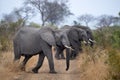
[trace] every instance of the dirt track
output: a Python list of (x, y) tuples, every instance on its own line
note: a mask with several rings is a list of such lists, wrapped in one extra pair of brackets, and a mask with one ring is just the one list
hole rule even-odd
[(105, 64), (104, 66), (104, 61), (103, 59), (99, 61), (95, 64), (92, 62), (90, 62), (86, 64), (84, 64), (85, 62), (85, 57), (83, 53), (80, 58), (79, 56), (78, 59), (70, 61), (70, 68), (67, 72), (66, 70), (65, 72), (66, 66), (65, 60), (58, 60), (54, 59), (55, 65), (55, 69), (57, 72), (57, 74), (51, 74), (47, 72), (49, 72), (49, 68), (48, 63), (46, 57), (45, 59), (42, 67), (41, 68), (40, 70), (39, 68), (39, 73), (37, 74), (31, 73), (31, 69), (36, 65), (38, 56), (36, 56), (29, 60), (29, 61), (26, 66), (26, 70), (25, 72), (23, 71), (15, 70), (17, 69), (12, 62), (13, 58), (13, 52), (6, 52), (8, 53), (4, 53), (1, 58), (0, 63), (1, 64), (0, 67), (0, 80), (104, 80), (104, 77), (106, 77), (107, 69)]

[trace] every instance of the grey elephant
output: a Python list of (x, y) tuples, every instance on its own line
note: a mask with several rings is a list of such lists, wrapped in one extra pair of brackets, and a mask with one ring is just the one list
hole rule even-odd
[[(77, 35), (79, 34), (77, 34), (75, 35), (75, 30), (73, 33), (73, 29), (72, 31), (71, 28), (72, 30), (73, 28), (80, 29), (84, 30), (87, 34), (88, 39), (89, 43), (89, 44), (92, 48), (95, 42), (92, 34), (92, 33), (91, 29), (89, 27), (77, 25), (71, 26), (66, 25), (60, 29), (67, 30), (65, 29), (70, 29), (71, 33), (67, 35), (73, 36), (75, 37), (70, 37), (71, 42), (70, 40), (71, 46), (72, 47), (76, 50), (74, 50), (72, 51), (70, 57), (71, 59), (75, 59), (78, 53), (81, 52), (82, 52), (82, 48), (81, 45), (82, 47), (81, 43), (82, 39), (79, 39), (78, 41), (78, 37), (75, 36)], [(58, 51), (60, 52), (57, 52), (61, 54), (55, 54), (58, 56), (55, 58), (60, 59), (64, 59), (63, 50), (65, 49), (61, 47), (62, 48), (58, 48)], [(75, 41), (75, 39), (76, 39), (76, 40)]]
[[(68, 38), (70, 45), (72, 49), (72, 53), (71, 52), (70, 58), (73, 54), (73, 53), (76, 54), (77, 54), (80, 48), (79, 48), (81, 44), (81, 40), (82, 41), (86, 42), (87, 45), (89, 42), (89, 41), (86, 31), (79, 28), (73, 27), (68, 28), (60, 29), (62, 34), (63, 32), (67, 34), (66, 35)], [(59, 43), (60, 44), (56, 44), (57, 48), (56, 56), (55, 54), (56, 59), (62, 59), (60, 58), (64, 59), (63, 50), (65, 49), (64, 46), (63, 46)]]
[[(95, 42), (96, 42), (94, 39), (92, 32), (92, 30), (90, 28), (86, 26), (81, 26), (83, 25), (79, 26), (81, 25), (75, 25), (70, 27), (76, 27), (76, 28), (85, 30), (86, 32), (90, 43), (88, 44), (92, 47), (93, 47)], [(67, 27), (67, 26), (66, 25), (66, 27)]]
[[(86, 31), (89, 42), (90, 47), (94, 47), (93, 46), (95, 42), (93, 36), (92, 31), (89, 27), (85, 26), (73, 25), (75, 26), (71, 26), (79, 29), (82, 29)], [(82, 52), (82, 46), (80, 42), (78, 45), (78, 49), (79, 48), (77, 52), (75, 51), (74, 50), (71, 54), (71, 58), (74, 59), (75, 59), (78, 53), (81, 52)]]
[[(66, 58), (66, 64), (69, 65), (70, 61), (69, 63), (70, 56), (72, 49), (70, 44), (69, 39), (67, 35), (69, 32), (69, 30), (67, 29), (65, 30), (54, 30), (55, 34), (56, 46), (56, 53), (60, 53), (61, 50), (58, 50), (59, 47), (66, 49), (66, 56), (67, 60)], [(68, 70), (69, 66), (67, 66), (66, 70)], [(65, 60), (64, 54), (63, 57)], [(56, 56), (55, 55), (55, 57), (56, 57)], [(62, 57), (62, 56), (61, 55), (61, 57)]]
[[(32, 28), (28, 27), (24, 27), (22, 28), (17, 32), (13, 41), (14, 47), (14, 61), (19, 60), (21, 56), (24, 56), (25, 57), (22, 63), (22, 69), (25, 69), (25, 65), (29, 59), (33, 56), (38, 54), (39, 56), (38, 62), (36, 66), (31, 70), (35, 73), (38, 73), (38, 69), (42, 66), (45, 56), (47, 57), (49, 65), (50, 71), (50, 73), (56, 73), (55, 69), (54, 68), (54, 63), (53, 59), (52, 50), (51, 51), (52, 46), (56, 46), (55, 33), (52, 29), (47, 27), (39, 29), (40, 28)], [(69, 55), (70, 50), (71, 49), (67, 48), (67, 54), (66, 54), (68, 57), (67, 59), (66, 57), (67, 65), (66, 63), (67, 67), (66, 70), (70, 69), (69, 68)]]
[(72, 25), (74, 26), (65, 25), (65, 26), (60, 29), (69, 29), (73, 27), (80, 29), (81, 29), (85, 30), (89, 39), (90, 45), (92, 48), (95, 42), (92, 32), (92, 31), (89, 27), (80, 25)]

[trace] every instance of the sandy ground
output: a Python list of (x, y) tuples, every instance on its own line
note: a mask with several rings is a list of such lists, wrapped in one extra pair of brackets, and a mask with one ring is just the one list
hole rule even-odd
[[(106, 56), (100, 56), (102, 57), (101, 59), (97, 59), (97, 62), (96, 63), (92, 63), (94, 62), (88, 59), (90, 58), (86, 59), (86, 54), (82, 54), (75, 60), (70, 61), (70, 68), (67, 72), (66, 70), (65, 72), (66, 66), (65, 60), (58, 60), (54, 59), (55, 65), (55, 69), (57, 72), (57, 74), (50, 74), (49, 72), (49, 68), (47, 59), (45, 58), (43, 66), (39, 69), (39, 73), (37, 74), (31, 73), (32, 68), (36, 65), (38, 57), (39, 56), (35, 56), (31, 58), (28, 62), (26, 66), (26, 71), (24, 72), (25, 71), (20, 71), (18, 67), (18, 64), (13, 64), (13, 52), (9, 51), (11, 52), (6, 52), (2, 53), (1, 57), (0, 58), (0, 80), (105, 80), (107, 75), (107, 67), (104, 63), (105, 60), (103, 58)], [(21, 60), (22, 61), (23, 57)]]

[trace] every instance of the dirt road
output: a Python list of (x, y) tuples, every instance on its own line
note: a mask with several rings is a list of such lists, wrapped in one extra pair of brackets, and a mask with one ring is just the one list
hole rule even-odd
[(57, 72), (57, 74), (50, 74), (49, 72), (49, 68), (47, 59), (45, 58), (43, 65), (39, 70), (39, 73), (37, 74), (31, 73), (32, 68), (36, 65), (38, 57), (39, 56), (35, 56), (31, 58), (28, 62), (26, 66), (26, 71), (24, 72), (25, 71), (15, 70), (17, 69), (14, 65), (12, 61), (13, 61), (13, 52), (7, 52), (3, 54), (0, 59), (0, 80), (104, 80), (106, 76), (107, 72), (107, 68), (105, 64), (104, 65), (104, 60), (102, 57), (95, 65), (94, 63), (90, 61), (91, 62), (86, 63), (85, 56), (84, 54), (80, 54), (82, 55), (75, 60), (70, 61), (70, 67), (68, 71), (65, 71), (66, 67), (66, 61), (64, 60), (58, 60), (54, 59), (55, 65), (55, 69)]

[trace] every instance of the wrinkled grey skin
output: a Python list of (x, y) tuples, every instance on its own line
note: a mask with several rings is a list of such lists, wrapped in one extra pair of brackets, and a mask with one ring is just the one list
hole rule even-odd
[(31, 70), (35, 73), (38, 73), (38, 69), (42, 66), (45, 56), (47, 57), (49, 65), (50, 71), (50, 73), (56, 73), (55, 69), (54, 68), (54, 63), (51, 49), (53, 45), (54, 47), (55, 45), (55, 41), (52, 31), (52, 29), (48, 28), (41, 28), (41, 29), (26, 27), (24, 27), (20, 29), (15, 36), (14, 41), (13, 39), (14, 47), (14, 61), (19, 60), (21, 56), (25, 56), (25, 57), (22, 63), (22, 69), (25, 69), (25, 65), (30, 58), (34, 55), (40, 54), (39, 55), (39, 57), (38, 62), (35, 68), (34, 68)]
[[(85, 30), (89, 39), (92, 39), (88, 41), (90, 42), (91, 43), (89, 43), (92, 48), (94, 45), (94, 40), (92, 32), (90, 28), (86, 26), (85, 26), (73, 25), (75, 26), (71, 26), (74, 27)], [(91, 41), (91, 40), (92, 40), (93, 41)]]
[[(81, 41), (86, 41), (87, 44), (88, 40), (88, 37), (86, 31), (85, 31), (81, 29), (79, 29), (75, 27), (69, 27), (71, 28), (67, 28), (61, 29), (61, 33), (63, 30), (64, 32), (67, 31), (67, 34), (66, 34), (68, 38), (71, 48), (73, 49), (72, 52), (73, 53), (77, 54), (79, 50), (79, 46), (81, 45)], [(57, 51), (56, 56), (55, 54), (56, 59), (62, 59), (60, 58), (64, 59), (63, 50), (65, 49), (62, 45), (58, 44), (60, 45), (57, 45)], [(70, 54), (70, 56), (71, 56), (71, 55)]]
[[(70, 29), (71, 27), (75, 27), (76, 28), (85, 30), (87, 34), (88, 38), (94, 41), (93, 35), (91, 29), (89, 27), (85, 26), (76, 25), (72, 26), (66, 25), (60, 29)], [(92, 47), (93, 47), (94, 44), (95, 43), (89, 40), (91, 48)]]
[[(75, 38), (76, 37), (72, 37), (70, 38), (71, 42), (70, 40), (71, 45), (75, 50), (72, 51), (70, 57), (70, 59), (75, 59), (78, 53), (83, 51), (82, 50), (81, 44), (82, 38), (81, 40), (77, 40), (77, 37)], [(84, 31), (88, 34), (87, 35), (89, 41), (89, 44), (92, 48), (94, 44), (94, 41), (91, 29), (89, 27), (76, 25), (72, 26), (69, 26), (67, 25), (61, 28), (62, 29), (70, 29), (74, 27), (74, 28), (81, 29), (86, 30)], [(63, 54), (63, 50), (65, 49), (61, 48), (58, 48), (58, 50), (60, 54), (55, 54), (58, 56), (55, 58), (60, 59), (65, 59)], [(71, 31), (70, 37), (71, 36), (73, 36), (71, 35), (75, 33)], [(74, 36), (75, 36), (75, 35), (74, 34)], [(76, 39), (76, 40), (75, 41), (75, 39)]]
[[(51, 51), (52, 46), (56, 46), (56, 39), (58, 38), (55, 38), (56, 33), (53, 31), (54, 30), (48, 27), (40, 28), (42, 29), (28, 27), (24, 27), (22, 28), (17, 32), (13, 41), (14, 45), (14, 61), (19, 60), (21, 56), (24, 56), (25, 57), (22, 63), (22, 69), (25, 70), (25, 65), (29, 59), (33, 56), (38, 54), (39, 56), (38, 62), (35, 68), (34, 68), (31, 70), (35, 73), (38, 73), (38, 69), (42, 66), (45, 56), (47, 57), (49, 65), (50, 71), (50, 73), (56, 73), (55, 69), (54, 68), (54, 63), (53, 59), (52, 50)], [(66, 66), (67, 66), (66, 70), (70, 69), (69, 68), (69, 57), (67, 57), (66, 60)], [(68, 45), (69, 47), (69, 42), (67, 41), (66, 40), (66, 38), (64, 39), (63, 37), (62, 41), (63, 39), (62, 43), (63, 41), (64, 45)], [(65, 55), (69, 56), (70, 51), (71, 50), (67, 48), (67, 52), (66, 50), (67, 54)], [(67, 42), (68, 42), (68, 43), (65, 43)]]
[[(69, 64), (70, 62), (69, 61), (71, 52), (71, 48), (68, 36), (66, 35), (70, 32), (69, 31), (68, 29), (62, 30), (63, 29), (59, 30), (56, 30), (54, 31), (55, 33), (56, 47), (56, 55), (58, 52), (59, 54), (61, 50), (58, 50), (59, 47), (63, 49), (66, 49), (66, 62), (67, 66), (66, 70), (70, 69), (69, 68)], [(63, 57), (65, 60), (64, 56), (63, 54)], [(57, 57), (57, 55), (54, 56)]]

